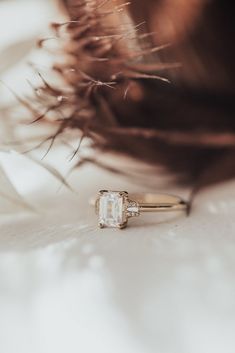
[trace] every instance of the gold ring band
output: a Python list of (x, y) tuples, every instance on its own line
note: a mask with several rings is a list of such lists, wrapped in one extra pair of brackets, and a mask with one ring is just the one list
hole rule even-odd
[(187, 207), (187, 203), (182, 199), (180, 197), (166, 194), (162, 194), (144, 193), (143, 194), (139, 193), (140, 194), (131, 194), (129, 195), (132, 200), (136, 200), (139, 204), (140, 212), (163, 212), (174, 211), (185, 210)]
[(127, 226), (129, 218), (139, 216), (143, 212), (157, 212), (180, 211), (188, 211), (188, 203), (178, 196), (163, 194), (147, 193), (129, 194), (125, 191), (115, 191), (101, 190), (98, 195), (94, 203), (99, 220), (99, 227), (102, 228), (107, 227), (123, 229)]

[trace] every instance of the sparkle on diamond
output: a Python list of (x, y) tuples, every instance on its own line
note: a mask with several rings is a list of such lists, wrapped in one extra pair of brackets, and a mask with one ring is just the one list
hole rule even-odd
[(127, 218), (125, 211), (125, 199), (123, 195), (122, 194), (121, 196), (119, 192), (109, 191), (111, 192), (104, 192), (100, 195), (99, 204), (99, 222), (102, 226), (107, 227), (118, 227), (126, 222)]

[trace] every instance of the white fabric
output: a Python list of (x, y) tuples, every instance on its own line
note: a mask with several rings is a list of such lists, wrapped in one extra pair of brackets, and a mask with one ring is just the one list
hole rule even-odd
[[(16, 214), (10, 218), (1, 217), (0, 243), (1, 247), (0, 266), (0, 333), (1, 351), (5, 353), (22, 352), (111, 352), (149, 352), (214, 353), (225, 351), (229, 353), (234, 351), (235, 307), (234, 295), (235, 283), (234, 237), (235, 233), (234, 183), (229, 183), (209, 190), (198, 196), (191, 216), (187, 218), (183, 215), (145, 215), (129, 222), (130, 227), (123, 231), (109, 229), (101, 230), (97, 229), (97, 219), (91, 206), (88, 206), (88, 200), (96, 191), (105, 187), (135, 191), (141, 191), (145, 189), (88, 165), (76, 172), (70, 180), (77, 193), (63, 189), (57, 194), (58, 185), (47, 173), (41, 179), (43, 187), (24, 194), (28, 202), (37, 204), (37, 213)], [(37, 179), (32, 167), (28, 181)]]
[[(102, 230), (97, 229), (97, 220), (93, 210), (88, 204), (88, 199), (101, 188), (126, 190), (134, 192), (157, 189), (187, 196), (186, 190), (174, 190), (167, 185), (163, 189), (156, 177), (149, 174), (149, 184), (143, 187), (119, 176), (110, 174), (88, 165), (73, 173), (69, 180), (76, 192), (67, 190), (53, 177), (39, 165), (16, 153), (3, 152), (0, 156), (0, 190), (19, 200), (24, 200), (25, 204), (10, 203), (9, 198), (0, 197), (0, 353), (7, 353), (161, 353), (234, 353), (235, 349), (235, 193), (234, 182), (219, 185), (206, 191), (197, 197), (191, 216), (186, 218), (184, 214), (174, 215), (147, 215), (130, 221), (127, 229), (123, 231), (106, 229)], [(47, 2), (31, 1), (0, 2), (0, 27), (3, 20), (2, 6), (7, 6), (14, 19), (26, 12), (24, 31), (20, 37), (17, 33), (21, 26), (10, 26), (13, 39), (22, 38), (23, 34), (30, 37), (45, 27), (46, 18), (44, 10)], [(65, 175), (72, 164), (68, 162), (68, 152), (57, 147), (46, 158)], [(14, 82), (19, 89), (25, 81), (25, 72), (19, 67), (3, 76), (11, 87)], [(41, 25), (32, 29), (35, 22), (40, 17)], [(0, 44), (9, 43), (9, 33), (4, 43)], [(1, 99), (5, 91), (1, 87)]]

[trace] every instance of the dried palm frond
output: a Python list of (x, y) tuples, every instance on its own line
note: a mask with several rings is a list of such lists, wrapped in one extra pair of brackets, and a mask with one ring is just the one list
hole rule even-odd
[[(62, 50), (53, 68), (63, 80), (59, 85), (52, 85), (42, 76), (42, 86), (35, 91), (38, 101), (44, 109), (43, 113), (35, 117), (34, 122), (45, 120), (59, 125), (55, 135), (50, 137), (52, 142), (67, 129), (76, 129), (83, 132), (81, 138), (90, 137), (93, 147), (100, 151), (112, 151), (129, 155), (146, 162), (160, 165), (174, 173), (180, 183), (190, 182), (195, 184), (208, 168), (212, 168), (210, 182), (207, 177), (207, 184), (213, 182), (213, 168), (216, 167), (216, 181), (233, 177), (235, 173), (235, 135), (234, 104), (234, 72), (231, 65), (234, 55), (234, 49), (230, 52), (231, 58), (218, 53), (218, 49), (227, 49), (230, 35), (234, 36), (232, 15), (234, 8), (222, 4), (222, 0), (206, 1), (152, 1), (125, 3), (120, 1), (76, 0), (61, 0), (68, 19), (65, 23), (54, 23), (52, 27)], [(217, 165), (228, 157), (230, 161), (222, 171)], [(43, 46), (46, 42), (42, 40), (39, 44)], [(216, 35), (223, 41), (218, 41)], [(79, 150), (80, 142), (75, 152)]]

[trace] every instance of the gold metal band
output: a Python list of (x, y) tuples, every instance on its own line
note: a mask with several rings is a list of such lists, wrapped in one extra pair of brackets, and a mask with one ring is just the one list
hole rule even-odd
[(169, 195), (165, 194), (143, 193), (144, 194), (138, 193), (140, 194), (129, 194), (130, 199), (135, 201), (139, 204), (140, 212), (158, 212), (177, 211), (186, 210), (188, 206), (186, 202), (184, 200), (177, 196)]

